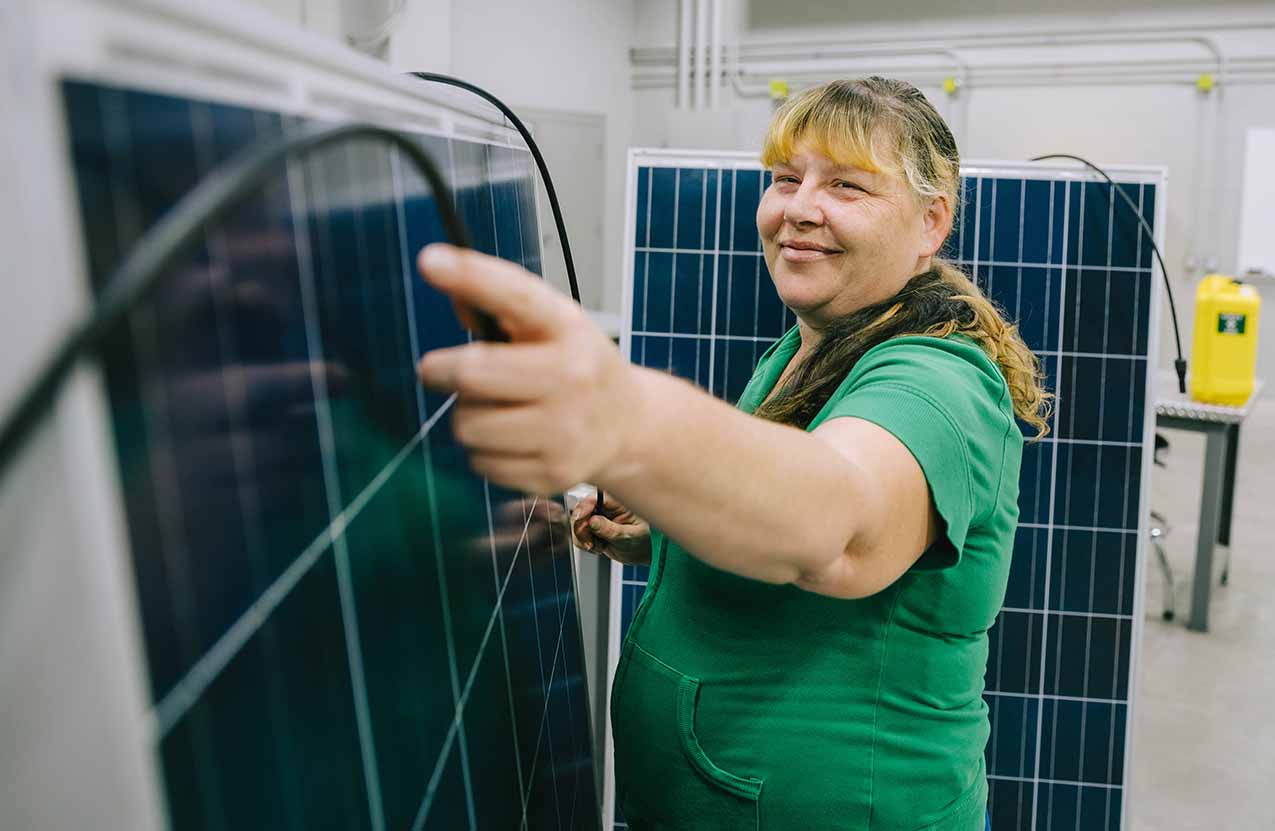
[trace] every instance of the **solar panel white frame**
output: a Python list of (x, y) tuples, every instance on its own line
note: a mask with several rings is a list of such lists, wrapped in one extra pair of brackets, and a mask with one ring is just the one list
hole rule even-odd
[[(1121, 827), (1129, 827), (1131, 811), (1128, 795), (1133, 763), (1133, 704), (1137, 693), (1139, 661), (1145, 602), (1144, 570), (1148, 548), (1149, 489), (1153, 458), (1151, 444), (1155, 428), (1154, 399), (1158, 357), (1163, 275), (1157, 261), (1151, 265), (1147, 351), (1145, 363), (1145, 394), (1138, 516), (1123, 781), (1124, 796), (1121, 802)], [(758, 171), (764, 170), (754, 152), (651, 148), (630, 148), (626, 184), (625, 251), (623, 278), (621, 348), (626, 356), (632, 356), (638, 168), (693, 168)], [(1027, 162), (974, 160), (962, 164), (962, 177), (1013, 179), (1046, 179), (1062, 182), (1093, 182), (1102, 180), (1079, 164), (1068, 161)], [(1101, 165), (1118, 183), (1156, 186), (1155, 243), (1163, 251), (1167, 204), (1167, 170), (1157, 165)], [(612, 563), (607, 668), (608, 699), (620, 651), (624, 579), (622, 566)], [(606, 828), (618, 828), (615, 819), (614, 753), (609, 705), (606, 709), (606, 745), (604, 749), (603, 821)], [(1043, 643), (1048, 633), (1048, 590), (1040, 635)], [(1043, 685), (1033, 698), (1042, 703), (1047, 697)], [(1033, 800), (1032, 828), (1035, 824), (1039, 799)], [(705, 244), (703, 248), (716, 254), (723, 249)], [(719, 228), (723, 220), (719, 212), (714, 219)], [(1040, 736), (1036, 736), (1036, 754), (1040, 753)], [(1052, 512), (1047, 528), (1055, 527)], [(718, 336), (712, 333), (707, 338), (711, 344)], [(713, 268), (713, 280), (717, 279), (717, 268)], [(1063, 352), (1059, 331), (1059, 353)], [(1060, 331), (1064, 319), (1060, 311)], [(1123, 204), (1114, 193), (1111, 198)]]

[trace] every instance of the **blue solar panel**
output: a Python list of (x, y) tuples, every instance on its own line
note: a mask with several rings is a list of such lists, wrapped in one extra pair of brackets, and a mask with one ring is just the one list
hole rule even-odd
[[(1137, 609), (1148, 436), (1147, 384), (1156, 297), (1151, 246), (1129, 206), (1087, 175), (1059, 167), (989, 164), (963, 168), (963, 207), (946, 250), (1019, 325), (1026, 342), (1041, 358), (1057, 403), (1050, 438), (1025, 446), (1020, 486), (1020, 517), (1004, 609), (991, 633), (986, 692), (992, 726), (987, 758), (994, 829), (1122, 828), (1132, 674), (1138, 631)], [(754, 213), (770, 178), (755, 160), (743, 155), (635, 151), (632, 159), (631, 286), (626, 286), (624, 344), (634, 362), (674, 372), (733, 404), (743, 391), (762, 352), (796, 321), (775, 293), (761, 254)], [(1162, 173), (1133, 170), (1115, 174), (1153, 229)], [(618, 631), (625, 632), (647, 582), (646, 567), (616, 567)]]
[[(337, 146), (285, 168), (275, 183), (206, 233), (202, 246), (175, 267), (107, 345), (103, 361), (153, 703), (150, 720), (173, 828), (596, 829), (597, 815), (582, 651), (564, 508), (560, 501), (527, 499), (474, 478), (445, 421), (452, 399), (424, 393), (414, 379), (413, 362), (424, 350), (466, 340), (446, 300), (415, 277), (414, 252), (443, 235), (428, 188), (398, 153), (366, 143)], [(253, 141), (301, 127), (297, 117), (84, 82), (65, 82), (62, 91), (90, 275), (95, 289), (140, 235), (213, 167)], [(418, 137), (443, 170), (478, 247), (538, 270), (540, 261), (531, 161), (524, 149), (439, 135)]]

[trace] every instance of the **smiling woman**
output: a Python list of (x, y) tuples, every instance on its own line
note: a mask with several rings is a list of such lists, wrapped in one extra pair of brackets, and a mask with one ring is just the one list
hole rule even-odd
[(765, 353), (735, 409), (672, 377), (630, 365), (578, 309), (519, 268), (478, 254), (431, 246), (420, 258), (424, 277), (452, 297), (463, 320), (482, 309), (499, 321), (510, 342), (474, 344), (427, 354), (419, 366), (423, 383), (458, 394), (453, 427), (476, 469), (502, 484), (546, 494), (585, 480), (601, 485), (609, 497), (599, 517), (586, 497), (572, 522), (579, 544), (621, 562), (651, 562), (650, 586), (626, 638), (612, 696), (619, 804), (632, 829), (983, 829), (987, 790), (982, 754), (989, 730), (982, 689), (990, 627), (1003, 600), (1017, 515), (1017, 482), (1023, 440), (1015, 417), (1043, 432), (1045, 403), (1036, 359), (972, 282), (936, 256), (953, 226), (959, 158), (950, 131), (918, 90), (902, 82), (871, 78), (808, 89), (776, 113), (762, 156), (775, 174), (756, 215), (769, 271), (798, 324)]

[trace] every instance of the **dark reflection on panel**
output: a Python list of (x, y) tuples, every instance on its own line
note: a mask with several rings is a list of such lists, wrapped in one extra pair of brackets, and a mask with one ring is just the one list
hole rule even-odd
[[(330, 148), (280, 171), (279, 179), (207, 232), (109, 342), (103, 358), (171, 821), (177, 828), (518, 828), (596, 829), (597, 814), (578, 622), (563, 505), (490, 488), (472, 474), (441, 410), (449, 401), (418, 388), (412, 365), (422, 351), (467, 340), (444, 299), (418, 279), (413, 262), (421, 246), (443, 237), (432, 193), (396, 152), (366, 141)], [(64, 88), (71, 157), (80, 198), (87, 269), (95, 290), (140, 236), (209, 171), (254, 141), (303, 126), (297, 119), (241, 108), (68, 81)], [(530, 160), (526, 152), (437, 137), (418, 137), (448, 179), (478, 248), (539, 269)]]

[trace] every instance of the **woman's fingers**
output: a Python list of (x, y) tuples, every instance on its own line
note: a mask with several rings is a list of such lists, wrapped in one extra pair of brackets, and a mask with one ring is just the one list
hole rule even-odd
[(417, 365), (418, 379), (427, 386), (442, 392), (458, 392), (463, 396), (492, 401), (524, 401), (541, 398), (553, 391), (554, 375), (551, 371), (559, 359), (557, 348), (548, 344), (518, 344), (483, 342), (479, 341), (461, 346), (433, 350), (421, 358)]
[(452, 419), (453, 434), (457, 440), (473, 452), (533, 457), (537, 454), (545, 432), (541, 427), (540, 412), (537, 408), (514, 406), (496, 406), (485, 404), (468, 404), (463, 397), (454, 409)]
[(573, 304), (555, 291), (541, 279), (513, 263), (474, 251), (440, 243), (424, 247), (418, 258), (418, 267), (426, 280), (448, 296), (460, 307), (472, 307), (493, 315), (514, 341), (554, 334), (575, 310)]
[(588, 528), (593, 535), (609, 542), (627, 539), (632, 536), (632, 529), (628, 527), (601, 516), (594, 516), (588, 519)]

